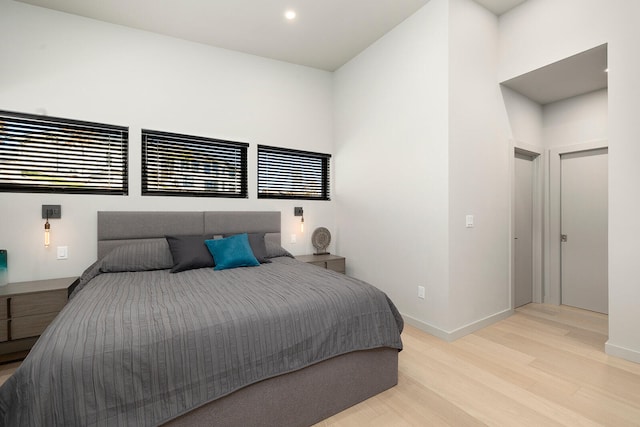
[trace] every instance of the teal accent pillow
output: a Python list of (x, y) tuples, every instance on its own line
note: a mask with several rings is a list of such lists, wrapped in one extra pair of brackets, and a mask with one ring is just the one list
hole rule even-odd
[(239, 267), (252, 266), (256, 266), (261, 265), (253, 253), (249, 242), (248, 235), (244, 233), (220, 239), (209, 240), (205, 240), (205, 244), (212, 255), (215, 263), (214, 270), (221, 270)]

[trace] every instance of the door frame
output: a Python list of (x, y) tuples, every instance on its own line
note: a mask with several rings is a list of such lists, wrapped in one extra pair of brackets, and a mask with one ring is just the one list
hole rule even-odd
[(547, 212), (549, 227), (546, 228), (545, 235), (545, 263), (548, 267), (546, 271), (545, 283), (547, 284), (545, 291), (545, 302), (557, 305), (561, 305), (561, 244), (560, 240), (561, 230), (561, 155), (565, 154), (608, 148), (608, 140), (595, 140), (587, 142), (570, 145), (549, 149), (549, 195), (548, 204), (549, 208)]
[(532, 204), (532, 242), (533, 246), (532, 251), (533, 257), (532, 261), (533, 273), (532, 282), (533, 286), (532, 299), (533, 303), (540, 303), (544, 300), (543, 277), (543, 226), (544, 216), (543, 212), (545, 164), (545, 153), (543, 148), (511, 140), (510, 151), (511, 199), (510, 204), (511, 208), (509, 238), (510, 266), (509, 272), (510, 278), (510, 308), (515, 310), (515, 249), (514, 245), (515, 231), (515, 154), (519, 154), (532, 157), (532, 171), (533, 175), (532, 190), (533, 197)]

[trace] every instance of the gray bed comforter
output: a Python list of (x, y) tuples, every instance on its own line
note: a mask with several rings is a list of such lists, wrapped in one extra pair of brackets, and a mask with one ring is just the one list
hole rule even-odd
[(157, 425), (255, 382), (299, 369), (343, 353), (381, 347), (401, 348), (402, 319), (391, 301), (379, 290), (358, 280), (288, 258), (275, 258), (271, 264), (220, 271), (201, 269), (172, 274), (165, 270), (97, 274), (98, 268), (92, 269), (94, 278), (83, 278), (83, 286), (43, 334), (18, 370), (0, 389), (0, 426), (134, 426)]

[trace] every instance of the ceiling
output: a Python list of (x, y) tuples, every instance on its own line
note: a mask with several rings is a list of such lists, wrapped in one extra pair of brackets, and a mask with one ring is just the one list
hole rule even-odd
[(607, 88), (608, 84), (607, 67), (607, 45), (605, 44), (559, 61), (501, 83), (502, 84), (526, 96), (532, 100), (542, 105), (601, 89)]
[[(312, 1), (290, 0), (16, 0), (26, 3), (129, 27), (274, 59), (330, 71), (336, 70), (430, 1), (428, 0), (322, 0)], [(607, 49), (604, 45), (507, 81), (502, 84), (543, 105), (552, 102), (607, 87), (607, 75), (603, 71), (607, 65)], [(522, 4), (527, 0), (473, 0), (498, 16)], [(290, 9), (296, 10), (297, 17), (288, 21), (283, 14)]]
[(526, 1), (527, 0), (473, 0), (477, 3), (483, 5), (487, 9), (491, 11), (495, 14), (499, 16)]
[[(426, 4), (430, 0), (327, 0), (311, 1), (289, 0), (51, 0), (17, 0), (30, 4), (134, 28), (283, 61), (331, 71), (336, 70), (397, 25)], [(499, 15), (526, 0), (474, 0)], [(289, 22), (283, 15), (287, 9), (294, 9), (298, 16)]]

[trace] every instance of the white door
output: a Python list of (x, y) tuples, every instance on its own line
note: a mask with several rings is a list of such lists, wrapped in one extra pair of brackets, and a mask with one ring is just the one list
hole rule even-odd
[(608, 183), (607, 148), (561, 155), (561, 234), (567, 238), (561, 242), (561, 287), (563, 304), (603, 313), (608, 313), (608, 196), (607, 187)]
[(515, 171), (514, 175), (515, 183), (515, 192), (514, 263), (514, 278), (515, 308), (532, 302), (533, 288), (533, 158), (516, 152), (515, 157)]

